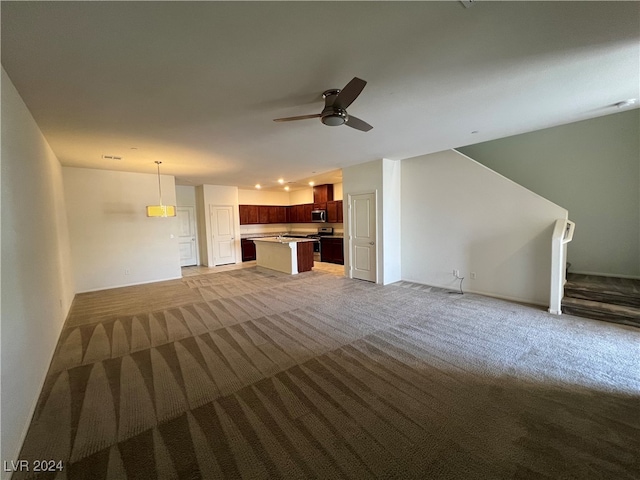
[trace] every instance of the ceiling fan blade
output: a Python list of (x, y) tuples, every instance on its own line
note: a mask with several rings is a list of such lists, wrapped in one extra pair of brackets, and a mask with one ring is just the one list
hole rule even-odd
[(272, 121), (279, 122), (283, 122), (301, 120), (306, 119), (317, 118), (321, 117), (321, 114), (312, 114), (310, 115), (305, 115), (301, 116), (289, 117), (275, 119)]
[(358, 97), (364, 88), (366, 86), (367, 82), (355, 76), (340, 92), (333, 103), (334, 107), (345, 109)]
[(350, 115), (344, 125), (366, 132), (372, 129), (373, 127), (359, 118)]

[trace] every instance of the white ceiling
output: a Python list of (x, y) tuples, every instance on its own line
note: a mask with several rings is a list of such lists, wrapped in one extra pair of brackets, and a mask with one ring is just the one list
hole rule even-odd
[[(232, 185), (250, 189), (256, 182), (269, 187), (281, 176), (287, 181), (301, 181), (338, 168), (382, 158), (400, 159), (613, 113), (617, 101), (640, 97), (640, 11), (637, 2), (479, 2), (469, 9), (456, 2), (2, 2), (2, 64), (63, 165), (155, 173), (154, 160), (162, 160), (162, 173), (176, 175), (178, 183)], [(285, 123), (273, 123), (272, 118), (317, 113), (323, 108), (322, 91), (342, 87), (356, 75), (369, 83), (348, 111), (374, 126), (367, 134), (345, 126), (327, 128), (316, 119)], [(123, 156), (123, 161), (102, 160), (102, 154)]]

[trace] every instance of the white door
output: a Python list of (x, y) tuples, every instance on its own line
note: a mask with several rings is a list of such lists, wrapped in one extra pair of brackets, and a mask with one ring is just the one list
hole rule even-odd
[(236, 253), (234, 233), (233, 206), (221, 206), (211, 205), (210, 210), (212, 231), (213, 259), (213, 265), (215, 266), (236, 263)]
[(196, 231), (195, 214), (194, 207), (190, 206), (178, 206), (176, 210), (176, 214), (179, 224), (179, 242), (180, 262), (181, 266), (191, 266), (197, 264)]
[(376, 201), (374, 192), (369, 194), (350, 195), (350, 206), (349, 210), (350, 220), (350, 260), (351, 264), (352, 278), (376, 282), (377, 273), (376, 266)]

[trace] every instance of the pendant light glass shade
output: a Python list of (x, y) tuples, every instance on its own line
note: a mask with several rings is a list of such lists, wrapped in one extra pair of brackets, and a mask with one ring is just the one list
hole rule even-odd
[(159, 190), (159, 205), (151, 205), (146, 207), (146, 215), (149, 217), (176, 217), (176, 207), (169, 205), (163, 205), (162, 202), (161, 184), (160, 171), (160, 165), (162, 162), (158, 161), (154, 161), (157, 165), (158, 184)]
[(175, 206), (156, 205), (146, 206), (147, 217), (172, 217), (176, 216)]

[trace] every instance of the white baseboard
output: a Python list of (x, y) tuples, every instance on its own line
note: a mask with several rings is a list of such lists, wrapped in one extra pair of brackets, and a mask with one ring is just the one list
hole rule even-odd
[[(547, 310), (549, 306), (548, 302), (542, 302), (524, 298), (507, 296), (478, 290), (464, 289), (463, 287), (463, 292), (504, 300), (521, 304), (545, 307)], [(447, 285), (425, 284), (425, 283), (409, 279), (403, 279), (398, 281), (404, 281), (427, 286), (431, 286), (453, 291), (459, 291), (458, 286)]]
[(110, 286), (93, 289), (85, 290), (78, 291), (77, 294), (94, 292), (113, 289), (132, 286), (149, 284), (167, 281), (174, 280), (180, 280), (184, 277), (180, 276), (171, 277), (159, 279), (148, 281), (139, 282), (124, 284)]

